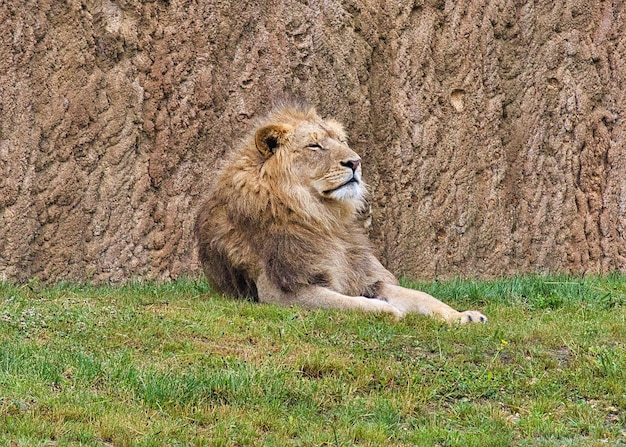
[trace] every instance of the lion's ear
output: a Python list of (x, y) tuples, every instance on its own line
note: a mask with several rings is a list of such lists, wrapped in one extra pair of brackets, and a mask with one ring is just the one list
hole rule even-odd
[(288, 126), (280, 125), (269, 125), (260, 129), (256, 132), (255, 139), (256, 146), (259, 151), (266, 159), (272, 156), (277, 148), (286, 143), (291, 130)]

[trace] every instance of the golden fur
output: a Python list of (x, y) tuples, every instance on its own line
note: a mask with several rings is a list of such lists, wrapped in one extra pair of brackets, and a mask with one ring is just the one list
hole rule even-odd
[(263, 302), (310, 307), (353, 308), (369, 311), (383, 311), (399, 316), (412, 312), (438, 316), (448, 321), (470, 322), (487, 320), (481, 313), (474, 311), (459, 312), (425, 293), (400, 287), (392, 274), (385, 269), (375, 257), (357, 215), (364, 205), (365, 185), (361, 177), (361, 159), (348, 145), (344, 128), (337, 121), (321, 119), (313, 109), (300, 106), (287, 106), (274, 110), (258, 124), (237, 149), (228, 155), (208, 192), (208, 198), (199, 209), (195, 230), (199, 246), (199, 258), (210, 284), (223, 293), (234, 296), (251, 298)]

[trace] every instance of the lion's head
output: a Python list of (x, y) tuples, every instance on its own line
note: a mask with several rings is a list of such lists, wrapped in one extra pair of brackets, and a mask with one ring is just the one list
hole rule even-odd
[(304, 109), (293, 107), (279, 110), (269, 115), (254, 133), (254, 146), (260, 157), (262, 164), (260, 175), (274, 188), (280, 189), (282, 193), (308, 202), (307, 206), (311, 206), (311, 201), (327, 206), (334, 201), (354, 209), (361, 207), (366, 193), (366, 188), (361, 175), (361, 158), (347, 145), (347, 137), (342, 125), (333, 120), (322, 120), (313, 109)]

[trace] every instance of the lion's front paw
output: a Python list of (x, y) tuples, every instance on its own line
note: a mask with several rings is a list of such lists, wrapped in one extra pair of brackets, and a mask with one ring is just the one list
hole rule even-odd
[(471, 311), (465, 311), (460, 313), (457, 320), (460, 324), (475, 323), (487, 323), (488, 319), (481, 312), (469, 310)]

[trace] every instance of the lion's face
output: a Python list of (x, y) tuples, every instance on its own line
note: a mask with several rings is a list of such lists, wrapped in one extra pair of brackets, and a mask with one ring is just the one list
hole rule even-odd
[(360, 203), (366, 192), (366, 188), (361, 175), (361, 158), (348, 146), (345, 133), (340, 124), (334, 121), (324, 121), (315, 116), (289, 125), (284, 124), (264, 126), (256, 132), (256, 145), (260, 152), (266, 157), (265, 166), (266, 171), (290, 188), (303, 187), (312, 195), (321, 200), (333, 200), (347, 202)]

